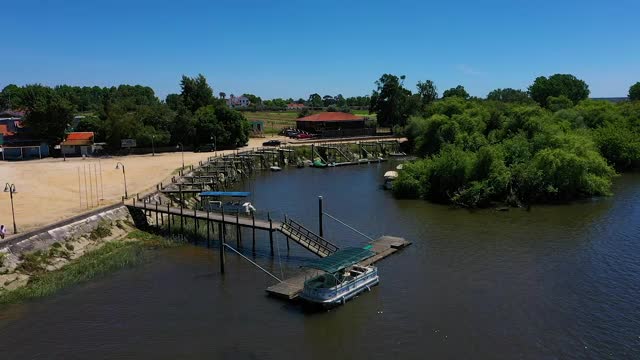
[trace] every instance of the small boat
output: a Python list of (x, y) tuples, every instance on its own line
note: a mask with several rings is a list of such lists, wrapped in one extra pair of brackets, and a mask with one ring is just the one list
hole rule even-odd
[(394, 157), (402, 157), (407, 155), (406, 153), (402, 152), (393, 152), (389, 153), (389, 156)]
[(271, 166), (270, 169), (272, 171), (281, 171), (282, 169), (280, 167), (276, 166)]
[(400, 164), (396, 166), (396, 170), (402, 170), (404, 165), (405, 164)]
[(300, 297), (309, 303), (328, 308), (342, 304), (364, 291), (369, 289), (379, 283), (377, 267), (357, 265), (359, 262), (374, 255), (372, 251), (362, 248), (346, 248), (323, 258), (312, 261), (303, 267), (319, 270), (324, 272), (305, 281)]
[(313, 161), (313, 167), (327, 167), (327, 164), (322, 161), (323, 160), (317, 159)]
[(384, 184), (383, 184), (385, 189), (390, 190), (392, 187), (393, 181), (397, 180), (398, 174), (396, 171), (387, 171), (384, 175)]
[(251, 194), (250, 192), (234, 191), (230, 192), (222, 191), (206, 191), (199, 193), (200, 201), (200, 209), (216, 212), (237, 213), (235, 212), (243, 213), (247, 211), (246, 204)]

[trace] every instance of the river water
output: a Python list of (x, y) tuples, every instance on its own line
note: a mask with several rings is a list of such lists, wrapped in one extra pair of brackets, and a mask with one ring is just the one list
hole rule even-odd
[[(299, 306), (265, 296), (264, 289), (275, 281), (235, 255), (227, 254), (227, 275), (220, 276), (217, 250), (196, 246), (162, 250), (142, 266), (121, 271), (37, 301), (0, 308), (0, 359), (349, 359), (356, 358), (379, 359), (640, 359), (640, 174), (625, 175), (615, 180), (615, 196), (559, 206), (535, 206), (530, 210), (499, 212), (493, 210), (467, 211), (421, 201), (397, 200), (379, 187), (383, 173), (395, 165), (388, 163), (329, 169), (297, 169), (261, 174), (253, 181), (237, 186), (253, 192), (253, 201), (259, 210), (271, 209), (275, 217), (288, 215), (317, 230), (317, 195), (324, 195), (326, 211), (373, 237), (385, 234), (405, 237), (414, 244), (379, 263), (381, 285), (329, 313), (308, 313)], [(255, 260), (279, 276), (293, 274), (310, 254), (293, 243), (288, 253), (285, 239), (278, 235), (276, 257), (270, 257), (267, 236), (260, 234)], [(341, 246), (366, 244), (367, 239), (326, 218), (325, 237)], [(251, 257), (249, 232), (244, 234), (244, 252)]]

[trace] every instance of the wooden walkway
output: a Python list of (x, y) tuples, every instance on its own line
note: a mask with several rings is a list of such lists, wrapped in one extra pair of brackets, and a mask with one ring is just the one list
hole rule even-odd
[[(228, 213), (210, 212), (170, 206), (157, 203), (134, 201), (131, 206), (146, 212), (155, 212), (157, 221), (157, 215), (161, 214), (183, 218), (195, 219), (201, 221), (250, 228), (256, 230), (263, 230), (269, 232), (271, 246), (273, 250), (273, 233), (277, 231), (281, 233), (301, 246), (319, 257), (324, 257), (329, 255), (338, 250), (338, 247), (309, 230), (300, 224), (289, 218), (282, 222), (270, 220), (259, 219), (235, 213)], [(182, 220), (180, 225), (183, 226)]]
[[(291, 300), (297, 298), (299, 294), (302, 290), (304, 285), (304, 281), (311, 276), (318, 273), (318, 270), (304, 268), (301, 273), (293, 277), (287, 279), (266, 289), (268, 294), (277, 297)], [(388, 256), (411, 244), (411, 243), (403, 238), (390, 236), (383, 236), (371, 242), (372, 250), (375, 254), (359, 263), (361, 265), (366, 266), (371, 265)]]
[(224, 214), (216, 212), (210, 212), (183, 208), (144, 202), (134, 202), (131, 206), (142, 210), (158, 212), (159, 213), (206, 221), (211, 221), (231, 225), (237, 225), (244, 227), (254, 228), (267, 231), (277, 231), (282, 227), (282, 223), (277, 221), (272, 221), (248, 217), (243, 215), (236, 216), (236, 213), (226, 213)]

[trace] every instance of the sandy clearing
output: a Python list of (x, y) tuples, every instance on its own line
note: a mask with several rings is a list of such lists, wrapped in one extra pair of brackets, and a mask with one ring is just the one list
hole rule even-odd
[[(119, 201), (124, 194), (124, 184), (122, 171), (115, 168), (118, 161), (125, 165), (128, 192), (130, 197), (134, 194), (151, 189), (160, 182), (169, 178), (174, 171), (182, 166), (182, 154), (177, 152), (152, 155), (138, 155), (97, 159), (68, 158), (66, 162), (56, 158), (19, 162), (0, 162), (0, 179), (3, 190), (5, 183), (14, 183), (17, 191), (14, 195), (15, 214), (18, 232), (22, 232), (76, 215), (97, 207), (113, 204)], [(0, 192), (0, 224), (7, 226), (8, 234), (13, 233), (10, 198), (9, 193)], [(201, 160), (205, 160), (214, 153), (202, 153), (184, 152), (184, 165), (197, 164)], [(259, 147), (266, 139), (250, 139), (248, 147)], [(80, 175), (82, 207), (80, 203), (78, 170)], [(96, 194), (96, 171), (98, 187)], [(229, 153), (233, 151), (225, 151), (218, 154)], [(85, 168), (86, 172), (86, 191), (85, 188)]]

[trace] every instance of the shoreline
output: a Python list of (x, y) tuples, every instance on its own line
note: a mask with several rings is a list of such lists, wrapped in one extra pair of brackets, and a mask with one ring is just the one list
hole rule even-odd
[[(80, 284), (119, 270), (138, 265), (144, 261), (152, 250), (181, 246), (181, 243), (137, 229), (131, 224), (119, 222), (114, 225), (101, 224), (85, 238), (73, 239), (62, 243), (56, 242), (45, 251), (39, 250), (21, 255), (18, 261), (11, 264), (12, 270), (8, 272), (5, 264), (0, 265), (0, 270), (7, 272), (0, 276), (0, 307), (23, 302), (52, 295), (63, 289)], [(0, 260), (7, 261), (6, 254)]]

